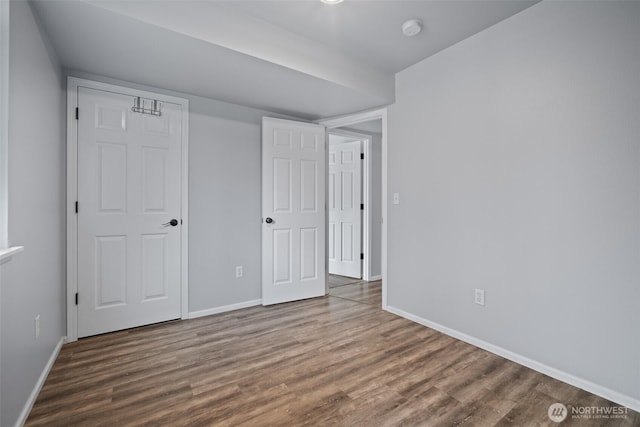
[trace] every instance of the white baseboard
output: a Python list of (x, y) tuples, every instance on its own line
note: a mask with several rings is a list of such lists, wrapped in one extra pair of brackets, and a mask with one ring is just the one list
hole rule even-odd
[(15, 427), (22, 427), (26, 422), (28, 417), (45, 382), (49, 373), (53, 366), (63, 345), (66, 341), (66, 337), (62, 336), (53, 351), (38, 380), (16, 422)]
[(375, 281), (382, 280), (382, 276), (380, 275), (374, 275), (376, 276), (371, 276), (369, 277), (369, 281)]
[(466, 334), (431, 321), (412, 314), (391, 306), (386, 306), (387, 311), (465, 342), (517, 363), (561, 381), (589, 392), (631, 409), (640, 413), (640, 400), (634, 398), (600, 385), (549, 366), (521, 355)]
[(220, 313), (227, 312), (250, 307), (263, 304), (261, 299), (257, 299), (229, 305), (224, 306), (216, 307), (209, 309), (192, 312), (189, 313), (189, 319), (192, 319), (211, 315)]

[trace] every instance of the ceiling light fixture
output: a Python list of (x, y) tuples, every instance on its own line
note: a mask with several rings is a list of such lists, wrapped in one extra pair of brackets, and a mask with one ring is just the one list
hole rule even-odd
[(345, 0), (322, 0), (320, 1), (326, 4), (332, 5), (340, 3), (344, 1)]
[(415, 36), (421, 32), (423, 27), (422, 21), (418, 19), (410, 19), (402, 24), (402, 31), (405, 36), (410, 37)]

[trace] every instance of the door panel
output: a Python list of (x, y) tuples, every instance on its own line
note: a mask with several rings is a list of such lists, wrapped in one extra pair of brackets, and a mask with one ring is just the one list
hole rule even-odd
[(126, 192), (127, 178), (126, 171), (127, 155), (126, 146), (122, 144), (113, 144), (102, 142), (97, 142), (98, 152), (98, 175), (99, 205), (98, 209), (103, 213), (112, 212), (126, 212)]
[(344, 211), (353, 209), (354, 205), (354, 195), (355, 197), (353, 171), (342, 171), (341, 174), (341, 186), (340, 190), (341, 192), (341, 210)]
[(163, 102), (162, 116), (158, 117), (133, 113), (130, 109), (133, 102), (132, 96), (80, 87), (78, 91), (79, 120), (78, 131), (78, 338), (173, 319), (180, 317), (181, 295), (181, 233), (180, 226), (170, 227), (162, 225), (174, 218), (180, 220), (181, 206), (181, 161), (182, 115), (180, 106)]
[(167, 267), (169, 263), (167, 245), (167, 236), (163, 234), (142, 235), (142, 301), (144, 302), (161, 298), (168, 298), (168, 286)]
[(273, 283), (276, 284), (292, 283), (292, 242), (291, 229), (273, 229), (273, 241), (274, 245), (273, 250), (273, 260), (274, 266)]
[(316, 161), (301, 160), (301, 212), (308, 212), (312, 213), (317, 212), (318, 208), (317, 205), (318, 193), (317, 195), (318, 186), (317, 165)]
[(127, 248), (127, 241), (126, 236), (97, 236), (95, 240), (96, 244), (96, 255), (97, 271), (95, 283), (96, 308), (100, 309), (103, 308), (117, 306), (126, 304), (126, 288), (127, 278), (126, 270)]
[[(325, 152), (324, 148), (325, 134), (324, 126), (267, 118), (263, 118), (263, 177), (263, 304), (266, 305), (325, 295)], [(266, 218), (271, 218), (273, 222), (267, 222)]]
[(317, 228), (302, 228), (300, 232), (301, 239), (301, 280), (313, 280), (317, 278), (317, 259), (319, 255), (317, 252), (318, 247), (317, 236)]
[(292, 167), (290, 159), (274, 158), (273, 161), (273, 200), (273, 211), (279, 213), (291, 213), (292, 186), (293, 187), (291, 179)]
[(362, 251), (361, 235), (362, 231), (362, 212), (360, 208), (362, 200), (361, 165), (360, 155), (361, 151), (361, 142), (331, 143), (329, 149), (329, 257), (329, 273), (362, 279), (362, 261), (360, 255)]
[(144, 213), (152, 213), (150, 212), (162, 213), (166, 212), (166, 208), (168, 201), (167, 186), (168, 188), (168, 176), (167, 172), (169, 160), (167, 154), (168, 150), (148, 147), (142, 148), (142, 208)]

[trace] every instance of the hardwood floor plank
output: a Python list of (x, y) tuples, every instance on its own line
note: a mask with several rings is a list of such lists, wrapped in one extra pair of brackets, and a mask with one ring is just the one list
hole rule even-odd
[(332, 288), (348, 285), (356, 283), (361, 282), (361, 279), (344, 276), (337, 275), (333, 274), (329, 274), (329, 280), (328, 278), (329, 287)]
[[(381, 282), (357, 282), (332, 288), (328, 297), (264, 307), (259, 306), (186, 321), (175, 321), (83, 339), (63, 347), (27, 421), (27, 426), (362, 426), (434, 426), (553, 425), (546, 414), (549, 404), (557, 402), (578, 406), (613, 406), (610, 402), (440, 333), (381, 310)], [(625, 420), (608, 420), (607, 425), (631, 426), (640, 424), (639, 414), (629, 410)], [(567, 425), (601, 425), (595, 420), (567, 420)]]

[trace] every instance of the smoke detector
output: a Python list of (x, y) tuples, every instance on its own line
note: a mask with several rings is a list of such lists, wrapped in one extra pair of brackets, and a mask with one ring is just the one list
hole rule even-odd
[(418, 19), (410, 19), (402, 24), (402, 31), (405, 36), (410, 37), (415, 36), (421, 32), (423, 27), (422, 21)]

